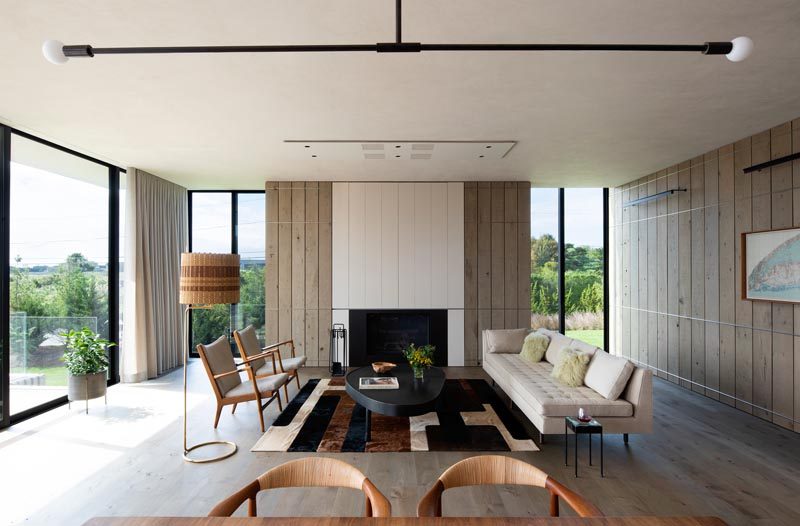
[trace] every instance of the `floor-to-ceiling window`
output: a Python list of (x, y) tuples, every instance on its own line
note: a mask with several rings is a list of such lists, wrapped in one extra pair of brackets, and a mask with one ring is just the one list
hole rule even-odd
[(607, 230), (607, 192), (601, 188), (531, 188), (531, 328), (543, 327), (561, 331), (573, 338), (582, 340), (602, 348), (606, 347), (605, 324), (607, 305), (605, 289)]
[(531, 195), (531, 300), (531, 327), (559, 330), (559, 279), (559, 189), (549, 188), (531, 188)]
[[(117, 189), (119, 169), (0, 125), (3, 132), (3, 191), (7, 194), (1, 205), (6, 209), (4, 227), (8, 235), (3, 265), (7, 265), (8, 282), (3, 284), (3, 352), (3, 421), (4, 425), (66, 401), (67, 373), (62, 361), (64, 350), (63, 332), (86, 327), (106, 338), (116, 341), (118, 337), (117, 214)], [(117, 378), (117, 351), (113, 350), (109, 380), (113, 383)]]
[(239, 253), (241, 260), (241, 280), (240, 303), (236, 305), (218, 305), (206, 310), (192, 311), (191, 336), (192, 350), (199, 343), (208, 343), (224, 335), (230, 335), (232, 330), (253, 325), (261, 341), (265, 342), (264, 327), (265, 306), (264, 295), (265, 229), (265, 204), (264, 191), (191, 191), (190, 196), (190, 247), (192, 252)]
[(605, 258), (604, 235), (604, 193), (602, 188), (566, 188), (564, 192), (564, 283), (565, 333), (570, 337), (584, 341), (604, 349), (604, 303), (604, 272)]

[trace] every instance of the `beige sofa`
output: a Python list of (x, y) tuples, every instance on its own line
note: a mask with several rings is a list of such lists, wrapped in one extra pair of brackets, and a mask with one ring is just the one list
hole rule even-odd
[(564, 416), (575, 416), (581, 407), (589, 414), (595, 417), (603, 426), (604, 433), (624, 434), (626, 443), (628, 433), (650, 433), (652, 429), (653, 410), (652, 393), (652, 372), (644, 368), (636, 367), (620, 397), (615, 400), (609, 400), (587, 386), (569, 387), (563, 385), (550, 376), (555, 361), (561, 349), (571, 347), (590, 354), (604, 351), (578, 340), (573, 340), (555, 331), (537, 330), (551, 338), (545, 358), (541, 362), (532, 363), (516, 354), (488, 352), (487, 331), (483, 331), (483, 368), (537, 428), (541, 435), (564, 433)]

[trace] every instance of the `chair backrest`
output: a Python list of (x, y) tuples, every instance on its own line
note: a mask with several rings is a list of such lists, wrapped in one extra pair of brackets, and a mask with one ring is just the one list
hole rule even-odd
[[(249, 325), (240, 331), (234, 331), (233, 335), (242, 357), (246, 359), (261, 353), (261, 346), (255, 331), (252, 325)], [(259, 359), (250, 363), (254, 371), (258, 370), (266, 363), (265, 359)]]
[(243, 382), (238, 374), (232, 374), (215, 380), (213, 376), (236, 370), (236, 366), (231, 348), (228, 340), (226, 336), (222, 336), (210, 344), (198, 344), (197, 349), (212, 384), (218, 392), (219, 396), (224, 397), (226, 393)]
[(558, 497), (563, 498), (572, 509), (581, 517), (602, 516), (603, 514), (592, 504), (562, 485), (535, 466), (510, 457), (495, 455), (485, 455), (465, 459), (448, 468), (439, 478), (432, 488), (421, 500), (418, 505), (418, 516), (441, 516), (442, 510), (441, 504), (442, 494), (445, 490), (458, 487), (478, 485), (528, 485), (547, 489), (550, 493), (550, 514), (555, 517), (559, 516), (558, 507)]
[(391, 504), (363, 473), (354, 467), (342, 461), (326, 457), (310, 457), (284, 463), (266, 472), (249, 484), (214, 507), (208, 516), (224, 517), (231, 516), (243, 502), (248, 501), (248, 516), (256, 516), (256, 494), (262, 490), (293, 487), (344, 487), (362, 490), (366, 494), (365, 517), (391, 517)]

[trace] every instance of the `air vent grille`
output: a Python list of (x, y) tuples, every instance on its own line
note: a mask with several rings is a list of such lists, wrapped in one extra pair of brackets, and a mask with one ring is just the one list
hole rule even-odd
[(381, 160), (386, 158), (385, 154), (381, 153), (366, 153), (365, 155), (364, 153), (364, 158), (368, 160)]

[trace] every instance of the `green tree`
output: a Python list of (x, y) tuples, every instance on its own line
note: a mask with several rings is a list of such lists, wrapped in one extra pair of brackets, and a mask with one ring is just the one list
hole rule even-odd
[(549, 262), (553, 263), (557, 263), (558, 259), (558, 243), (552, 235), (548, 234), (544, 234), (538, 238), (531, 238), (531, 261), (532, 269), (539, 269)]

